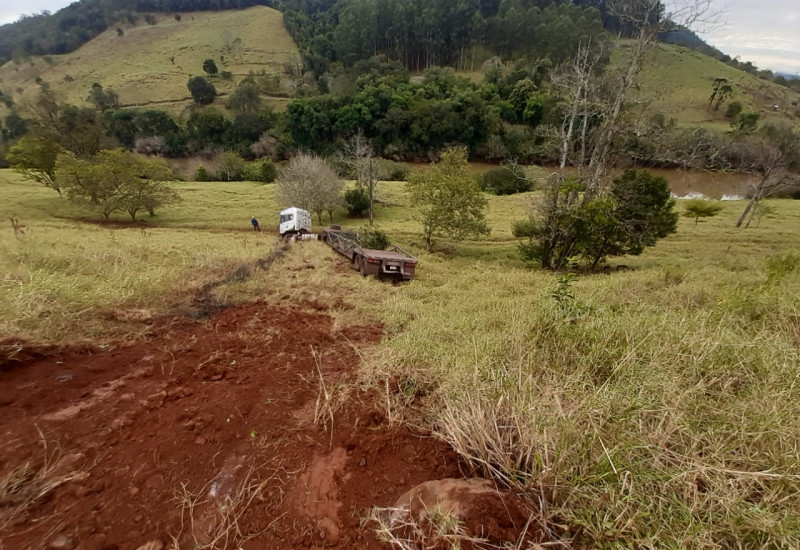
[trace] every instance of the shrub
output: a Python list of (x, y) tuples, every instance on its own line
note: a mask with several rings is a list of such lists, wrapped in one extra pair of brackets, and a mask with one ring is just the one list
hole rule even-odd
[(379, 172), (385, 174), (386, 181), (406, 181), (410, 173), (410, 167), (406, 164), (384, 159), (379, 160)]
[(204, 61), (202, 67), (204, 71), (208, 74), (212, 76), (216, 75), (219, 71), (217, 66), (214, 60), (209, 58)]
[(264, 183), (273, 183), (277, 177), (277, 170), (273, 162), (269, 159), (263, 159), (249, 164), (245, 169), (243, 176), (246, 181), (254, 181)]
[(353, 189), (347, 191), (345, 194), (345, 202), (349, 215), (354, 216), (362, 216), (369, 208), (370, 203), (368, 193), (362, 189)]
[(742, 113), (743, 109), (743, 104), (737, 101), (734, 101), (729, 104), (725, 114), (726, 117), (730, 119), (737, 119), (740, 114)]
[(388, 236), (384, 232), (377, 228), (371, 227), (363, 227), (358, 234), (358, 243), (363, 248), (377, 250), (385, 250), (389, 244)]
[(528, 180), (520, 168), (508, 166), (491, 170), (485, 173), (481, 179), (480, 184), (483, 191), (497, 195), (508, 195), (530, 191), (532, 188), (532, 182)]
[(180, 22), (182, 18), (180, 14), (175, 14), (174, 17), (175, 21), (176, 21)]
[(150, 25), (155, 25), (157, 21), (154, 15), (150, 14), (146, 14), (144, 17), (145, 22), (149, 24)]
[(216, 178), (210, 173), (208, 171), (205, 167), (201, 166), (196, 169), (195, 175), (195, 181), (200, 182), (205, 182), (216, 181)]
[(684, 203), (684, 217), (694, 218), (696, 226), (700, 218), (713, 217), (717, 215), (722, 209), (722, 205), (715, 202), (702, 199), (691, 199)]
[(220, 77), (224, 80), (232, 80), (233, 76), (232, 72), (227, 70), (225, 70), (220, 73)]

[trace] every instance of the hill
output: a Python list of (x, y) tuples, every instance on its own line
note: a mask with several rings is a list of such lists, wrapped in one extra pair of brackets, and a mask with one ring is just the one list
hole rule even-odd
[[(746, 111), (759, 112), (762, 120), (789, 118), (796, 123), (800, 118), (800, 94), (778, 84), (761, 79), (702, 53), (678, 45), (658, 44), (650, 55), (642, 76), (642, 83), (636, 99), (650, 104), (650, 111), (660, 112), (684, 125), (701, 125), (727, 130), (729, 122), (724, 115), (724, 106), (718, 111), (709, 110), (708, 105), (714, 79), (724, 78), (734, 85), (734, 94), (727, 101), (740, 101)], [(618, 64), (624, 62), (627, 43), (623, 42), (615, 51), (614, 62)]]
[[(96, 82), (117, 92), (123, 106), (151, 106), (177, 113), (192, 102), (186, 86), (189, 76), (203, 74), (202, 63), (207, 58), (215, 59), (221, 71), (230, 71), (234, 77), (230, 82), (218, 77), (213, 82), (221, 94), (227, 93), (237, 81), (252, 71), (281, 76), (285, 74), (287, 61), (299, 61), (299, 51), (282, 24), (281, 12), (262, 6), (256, 6), (244, 10), (185, 14), (180, 20), (171, 15), (157, 14), (155, 24), (120, 25), (122, 35), (110, 28), (75, 51), (64, 55), (33, 58), (21, 64), (11, 61), (0, 68), (0, 89), (19, 103), (35, 94), (39, 82), (45, 82), (69, 103), (80, 105), (84, 102), (91, 85)], [(232, 45), (236, 39), (241, 39), (243, 47), (239, 54)]]

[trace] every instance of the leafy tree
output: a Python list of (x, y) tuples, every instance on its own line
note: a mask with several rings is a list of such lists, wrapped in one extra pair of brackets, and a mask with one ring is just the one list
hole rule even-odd
[(718, 203), (702, 199), (692, 199), (684, 202), (684, 216), (690, 218), (694, 218), (696, 226), (698, 223), (700, 218), (714, 217), (720, 213), (722, 209), (722, 205)]
[(226, 107), (231, 110), (241, 113), (258, 111), (261, 106), (261, 100), (258, 86), (252, 83), (243, 83), (230, 95), (226, 103)]
[(58, 143), (62, 148), (84, 157), (89, 157), (97, 153), (104, 145), (108, 144), (107, 130), (98, 112), (93, 109), (76, 107), (59, 102), (50, 88), (43, 88), (37, 98), (29, 105), (32, 116), (30, 123), (36, 133)]
[(273, 183), (277, 177), (277, 170), (273, 162), (269, 159), (264, 159), (254, 162), (253, 162), (246, 167), (243, 176), (246, 181), (255, 181), (263, 183)]
[(753, 133), (758, 129), (758, 125), (760, 118), (760, 113), (740, 113), (737, 118), (732, 121), (731, 124), (736, 134), (741, 135), (748, 135)]
[(715, 111), (717, 111), (726, 98), (732, 95), (734, 91), (733, 86), (726, 78), (717, 78), (713, 81), (712, 88), (712, 93), (709, 99), (709, 108), (713, 107)]
[(725, 114), (725, 117), (733, 120), (737, 119), (742, 112), (743, 108), (742, 102), (734, 101), (729, 104)]
[(56, 177), (69, 198), (74, 200), (87, 203), (101, 212), (106, 221), (116, 211), (126, 212), (135, 222), (137, 214), (143, 210), (149, 211), (151, 215), (155, 215), (155, 208), (180, 200), (178, 195), (168, 182), (175, 179), (172, 171), (163, 159), (144, 159), (122, 149), (106, 149), (89, 159), (81, 159), (71, 153), (61, 153), (56, 164)]
[(57, 191), (61, 196), (61, 189), (57, 182), (55, 175), (56, 161), (59, 154), (62, 150), (59, 144), (47, 138), (33, 135), (29, 135), (21, 138), (5, 155), (9, 165), (27, 179), (40, 183), (46, 187)]
[[(599, 195), (590, 193), (583, 182), (573, 179), (557, 182), (545, 192), (545, 199), (528, 219), (514, 225), (514, 236), (527, 239), (520, 247), (524, 259), (541, 261), (543, 267), (560, 269), (567, 266), (576, 257), (582, 258), (593, 269), (608, 256), (638, 255), (661, 239), (676, 231), (677, 215), (673, 210), (674, 201), (671, 197), (667, 181), (646, 171), (629, 170), (614, 181), (610, 191)], [(555, 204), (546, 201), (555, 194), (569, 198)]]
[(104, 112), (113, 109), (117, 109), (119, 106), (119, 98), (117, 93), (111, 89), (105, 90), (102, 85), (98, 83), (92, 84), (88, 98), (88, 101), (93, 104), (98, 111)]
[(284, 206), (295, 206), (309, 211), (316, 214), (321, 223), (323, 213), (328, 212), (332, 221), (334, 210), (341, 205), (341, 199), (343, 183), (338, 177), (335, 170), (328, 162), (316, 155), (301, 153), (291, 159), (286, 167), (281, 170), (277, 182), (277, 196), (280, 203)]
[(354, 216), (362, 216), (365, 212), (369, 210), (370, 204), (370, 199), (368, 193), (362, 188), (357, 188), (355, 189), (351, 189), (345, 192), (344, 198), (349, 215)]
[(217, 75), (219, 71), (217, 66), (214, 60), (209, 58), (204, 61), (202, 67), (203, 69), (208, 75), (213, 76)]
[(144, 210), (154, 216), (156, 208), (179, 200), (178, 193), (167, 183), (175, 179), (171, 170), (163, 159), (144, 159), (122, 149), (102, 150), (91, 159), (80, 159), (72, 153), (62, 153), (58, 158), (56, 165), (56, 177), (60, 185), (71, 199), (87, 203), (99, 211), (107, 221), (111, 214), (118, 211), (126, 212), (135, 221), (137, 214)]
[(466, 150), (462, 148), (453, 148), (442, 153), (441, 161), (427, 169), (413, 172), (409, 178), (407, 186), (412, 206), (418, 209), (423, 228), (423, 234), (427, 250), (431, 252), (434, 235), (442, 235), (459, 240), (471, 235), (482, 235), (490, 233), (486, 224), (484, 211), (488, 203), (472, 175), (467, 159)]
[(234, 152), (224, 152), (217, 157), (216, 164), (218, 179), (221, 181), (237, 181), (241, 180), (247, 166), (241, 156)]
[(528, 180), (523, 170), (516, 165), (509, 165), (501, 168), (494, 169), (487, 172), (481, 177), (481, 187), (483, 191), (497, 195), (507, 195), (526, 192), (530, 191), (532, 187), (532, 182)]
[(203, 77), (197, 76), (189, 79), (187, 86), (195, 102), (199, 105), (206, 105), (213, 102), (217, 94), (216, 89), (213, 84), (209, 82)]

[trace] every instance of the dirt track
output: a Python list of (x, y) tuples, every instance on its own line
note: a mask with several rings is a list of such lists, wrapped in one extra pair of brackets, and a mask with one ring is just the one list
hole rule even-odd
[[(217, 547), (264, 549), (322, 547), (381, 548), (371, 531), (360, 527), (360, 520), (371, 506), (390, 506), (401, 494), (422, 481), (459, 476), (456, 456), (441, 444), (389, 426), (367, 397), (353, 393), (347, 403), (333, 411), (333, 433), (320, 382), (320, 370), (328, 392), (337, 393), (336, 384), (352, 378), (360, 361), (354, 347), (379, 341), (381, 327), (352, 327), (335, 334), (332, 319), (313, 303), (288, 308), (258, 302), (221, 312), (203, 324), (184, 319), (157, 322), (150, 341), (110, 350), (58, 352), (13, 363), (0, 374), (0, 473), (15, 472), (13, 490), (0, 491), (0, 547), (6, 549), (55, 548), (135, 550), (153, 540), (152, 549), (178, 541), (182, 549), (202, 547), (218, 536)], [(34, 504), (14, 515), (31, 491), (57, 481), (63, 482)]]

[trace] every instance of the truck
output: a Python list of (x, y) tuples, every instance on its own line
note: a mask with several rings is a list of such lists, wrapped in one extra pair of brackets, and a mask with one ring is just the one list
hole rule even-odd
[(320, 234), (312, 232), (312, 219), (310, 213), (302, 209), (291, 207), (280, 212), (279, 232), (281, 237), (294, 241), (299, 240), (321, 240), (349, 260), (353, 268), (364, 276), (374, 275), (380, 277), (385, 276), (404, 281), (413, 280), (418, 261), (412, 256), (396, 245), (390, 244), (387, 250), (368, 249), (359, 245), (358, 235), (353, 232), (344, 230), (339, 226), (334, 225), (323, 229)]
[(387, 250), (380, 250), (364, 248), (358, 244), (358, 237), (355, 233), (343, 230), (338, 226), (323, 229), (321, 239), (327, 244), (350, 261), (353, 268), (364, 276), (374, 275), (379, 277), (386, 276), (405, 281), (413, 280), (418, 261), (409, 254), (396, 245), (390, 244)]
[(279, 233), (281, 237), (287, 237), (293, 235), (301, 235), (311, 233), (312, 225), (312, 221), (311, 214), (307, 211), (299, 208), (291, 207), (280, 212), (279, 229)]

